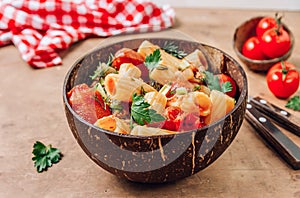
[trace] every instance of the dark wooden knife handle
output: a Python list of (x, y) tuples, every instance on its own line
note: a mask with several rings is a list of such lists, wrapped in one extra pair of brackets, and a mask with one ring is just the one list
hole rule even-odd
[(247, 105), (247, 108), (245, 117), (251, 125), (255, 128), (257, 133), (280, 155), (293, 169), (298, 170), (300, 169), (300, 148), (291, 140), (278, 128), (262, 113), (255, 108), (254, 104), (250, 101)]
[(293, 115), (281, 108), (275, 105), (260, 97), (255, 97), (251, 100), (258, 110), (263, 112), (266, 115), (277, 123), (277, 124), (291, 132), (300, 137), (300, 118), (297, 118)]

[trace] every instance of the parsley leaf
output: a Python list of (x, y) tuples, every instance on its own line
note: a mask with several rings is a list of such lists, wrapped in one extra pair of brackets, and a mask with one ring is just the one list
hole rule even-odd
[(94, 74), (89, 77), (93, 80), (97, 79), (95, 78), (100, 78), (105, 77), (106, 74), (107, 76), (107, 73), (112, 73), (110, 72), (116, 73), (115, 69), (112, 67), (111, 66), (113, 58), (114, 58), (112, 54), (110, 54), (109, 58), (107, 62), (108, 63), (100, 62), (99, 63), (99, 64), (94, 72)]
[(224, 93), (232, 91), (232, 86), (230, 82), (228, 81), (225, 82), (220, 85), (220, 80), (218, 75), (214, 75), (214, 74), (208, 71), (204, 71), (205, 76), (205, 80), (207, 85), (210, 90), (216, 90), (220, 91)]
[(232, 84), (228, 81), (226, 82), (224, 82), (221, 87), (221, 91), (224, 93), (232, 91)]
[(212, 90), (216, 90), (221, 91), (221, 87), (220, 85), (218, 76), (216, 76), (212, 73), (208, 71), (204, 71), (205, 75), (205, 80), (209, 89)]
[(146, 56), (144, 64), (148, 69), (150, 73), (151, 71), (159, 66), (159, 62), (161, 61), (161, 56), (160, 51), (159, 49), (155, 49), (157, 50), (153, 51), (153, 53), (147, 56)]
[(43, 172), (41, 171), (47, 170), (47, 168), (52, 166), (53, 163), (55, 163), (59, 162), (62, 156), (61, 152), (59, 149), (51, 147), (53, 146), (51, 145), (45, 146), (44, 144), (38, 141), (35, 141), (37, 142), (33, 145), (33, 149), (32, 154), (34, 154), (34, 156), (32, 159), (34, 162), (34, 167), (36, 167), (38, 172)]
[(178, 50), (178, 46), (173, 43), (175, 42), (167, 42), (167, 41), (163, 44), (165, 45), (161, 48), (165, 51), (173, 56), (178, 58), (180, 59), (184, 58), (187, 54), (186, 52)]
[(286, 103), (285, 107), (292, 109), (296, 111), (299, 111), (300, 109), (300, 96), (296, 96), (292, 97), (292, 98), (288, 100), (287, 105)]
[(138, 95), (135, 93), (132, 97), (131, 115), (131, 119), (133, 119), (137, 124), (142, 125), (148, 124), (150, 123), (164, 121), (165, 119), (162, 115), (158, 114), (154, 109), (149, 109), (150, 105), (149, 103), (145, 101), (144, 97), (142, 95)]

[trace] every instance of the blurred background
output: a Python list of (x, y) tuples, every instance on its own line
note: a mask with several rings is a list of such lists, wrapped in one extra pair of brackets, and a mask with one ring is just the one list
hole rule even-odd
[(300, 1), (298, 0), (151, 0), (154, 2), (160, 5), (164, 4), (168, 4), (174, 7), (196, 7), (219, 8), (223, 8), (236, 9), (234, 8), (243, 9), (257, 9), (278, 10), (283, 10), (300, 11)]

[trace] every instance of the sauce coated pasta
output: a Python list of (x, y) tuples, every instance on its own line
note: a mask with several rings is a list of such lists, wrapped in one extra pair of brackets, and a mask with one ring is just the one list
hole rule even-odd
[[(93, 84), (89, 85), (85, 84), (75, 85), (68, 93), (69, 103), (77, 114), (88, 122), (96, 126), (106, 130), (118, 133), (145, 136), (170, 134), (183, 132), (197, 129), (210, 124), (220, 119), (232, 110), (235, 104), (235, 100), (232, 91), (236, 86), (234, 81), (229, 77), (231, 81), (223, 82), (220, 76), (226, 74), (213, 74), (207, 70), (207, 61), (202, 52), (198, 49), (191, 53), (181, 57), (168, 53), (167, 49), (153, 44), (145, 39), (141, 44), (137, 50), (127, 48), (123, 48), (117, 52), (112, 56), (112, 60), (108, 63), (100, 63), (93, 77)], [(231, 96), (228, 95), (227, 92), (231, 92)]]

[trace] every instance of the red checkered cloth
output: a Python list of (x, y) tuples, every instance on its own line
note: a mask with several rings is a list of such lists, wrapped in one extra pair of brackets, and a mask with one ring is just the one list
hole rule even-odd
[(18, 49), (22, 57), (27, 63), (36, 68), (43, 68), (61, 64), (62, 61), (58, 54), (59, 50), (68, 48), (73, 43), (89, 36), (96, 36), (105, 37), (125, 33), (154, 31), (158, 31), (170, 27), (174, 24), (175, 11), (170, 7), (166, 6), (159, 7), (152, 2), (139, 0), (1, 0), (0, 5), (0, 46), (7, 45), (13, 43)]

